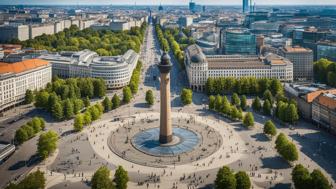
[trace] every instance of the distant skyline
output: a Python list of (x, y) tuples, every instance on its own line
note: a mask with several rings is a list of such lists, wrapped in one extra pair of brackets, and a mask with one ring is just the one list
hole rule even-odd
[[(56, 0), (58, 1), (52, 0), (0, 0), (0, 5), (16, 5), (20, 4), (31, 5), (65, 5), (69, 4), (90, 5), (97, 4), (97, 5), (101, 4), (130, 5), (134, 5), (136, 1), (137, 5), (159, 5), (160, 3), (164, 5), (187, 5), (190, 0), (130, 0)], [(320, 1), (314, 0), (252, 0), (258, 5), (336, 5), (336, 0), (318, 0)], [(194, 2), (205, 5), (241, 5), (243, 0), (234, 0), (236, 1), (228, 0), (194, 0)]]

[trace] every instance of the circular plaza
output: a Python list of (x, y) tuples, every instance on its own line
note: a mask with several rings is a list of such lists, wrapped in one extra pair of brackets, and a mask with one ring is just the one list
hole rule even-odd
[[(120, 121), (119, 127), (111, 132), (107, 140), (108, 146), (113, 153), (126, 160), (137, 164), (154, 167), (164, 167), (168, 165), (179, 165), (203, 159), (212, 155), (222, 146), (223, 138), (218, 131), (208, 125), (207, 124), (197, 120), (194, 116), (190, 115), (189, 117), (181, 116), (172, 116), (173, 136), (173, 141), (168, 144), (161, 144), (159, 141), (159, 114), (152, 114), (152, 116), (147, 116), (145, 117), (139, 115), (129, 119)], [(138, 117), (143, 117), (139, 119)]]

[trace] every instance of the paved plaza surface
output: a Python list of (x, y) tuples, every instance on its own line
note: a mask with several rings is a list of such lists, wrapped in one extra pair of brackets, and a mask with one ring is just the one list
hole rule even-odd
[[(111, 169), (113, 175), (116, 167), (121, 164), (128, 172), (130, 179), (129, 188), (171, 188), (175, 185), (179, 188), (211, 188), (214, 181), (218, 168), (226, 165), (235, 171), (244, 170), (249, 174), (254, 188), (291, 188), (291, 167), (275, 151), (274, 139), (270, 140), (263, 133), (263, 124), (270, 118), (254, 113), (256, 125), (251, 129), (245, 129), (240, 122), (232, 122), (214, 112), (208, 110), (205, 104), (206, 95), (199, 93), (193, 93), (193, 104), (186, 106), (182, 106), (179, 96), (181, 90), (186, 84), (187, 80), (184, 72), (180, 70), (176, 61), (172, 59), (173, 67), (171, 74), (171, 99), (173, 123), (177, 124), (176, 119), (189, 120), (189, 124), (183, 123), (190, 128), (200, 131), (199, 127), (205, 126), (201, 129), (214, 129), (220, 136), (222, 141), (219, 145), (217, 150), (199, 159), (176, 164), (168, 162), (159, 166), (161, 164), (143, 165), (144, 160), (136, 163), (131, 159), (124, 158), (113, 152), (108, 145), (109, 139), (117, 129), (121, 130), (129, 127), (135, 131), (139, 126), (132, 122), (139, 123), (143, 120), (157, 120), (159, 113), (159, 90), (160, 82), (152, 76), (159, 76), (159, 72), (155, 64), (158, 63), (161, 53), (153, 32), (154, 28), (150, 24), (141, 53), (141, 58), (144, 64), (139, 91), (132, 102), (117, 109), (104, 114), (100, 120), (96, 121), (79, 133), (72, 132), (73, 126), (73, 120), (57, 123), (53, 122), (45, 115), (41, 115), (37, 110), (27, 116), (40, 115), (47, 119), (47, 128), (57, 131), (60, 135), (58, 149), (52, 156), (42, 163), (31, 165), (27, 163), (36, 150), (36, 137), (24, 143), (4, 164), (0, 165), (0, 173), (1, 177), (0, 188), (9, 181), (32, 170), (40, 169), (45, 172), (47, 188), (57, 189), (62, 188), (89, 188), (88, 183), (96, 169), (104, 164)], [(335, 185), (336, 175), (336, 137), (321, 130), (304, 121), (300, 121), (293, 131), (276, 123), (278, 131), (286, 134), (297, 146), (300, 151), (299, 159), (296, 163), (301, 163), (311, 171), (315, 168), (321, 169)], [(155, 98), (155, 104), (150, 108), (145, 102), (145, 91), (152, 88)], [(149, 123), (143, 122), (143, 128), (155, 127), (156, 121)], [(121, 137), (116, 140), (126, 141), (127, 137)], [(10, 125), (6, 125), (6, 129), (11, 129)], [(120, 121), (112, 121), (118, 117)], [(127, 140), (132, 140), (130, 135)], [(15, 127), (21, 125), (17, 123)], [(208, 141), (212, 141), (211, 137)]]

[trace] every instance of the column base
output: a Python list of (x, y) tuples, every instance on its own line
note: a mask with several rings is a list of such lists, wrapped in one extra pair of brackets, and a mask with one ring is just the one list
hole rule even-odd
[(172, 142), (173, 138), (173, 135), (167, 135), (169, 136), (165, 135), (160, 135), (159, 138), (159, 142), (162, 144), (166, 144)]

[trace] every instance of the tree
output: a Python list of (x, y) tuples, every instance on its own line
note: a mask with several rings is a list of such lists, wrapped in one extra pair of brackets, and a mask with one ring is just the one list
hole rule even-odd
[(219, 95), (217, 95), (215, 99), (215, 104), (214, 102), (215, 106), (215, 110), (218, 112), (220, 112), (222, 107), (222, 97)]
[(240, 171), (235, 174), (236, 182), (237, 184), (236, 189), (250, 189), (251, 187), (251, 182), (249, 177), (245, 171)]
[(113, 189), (115, 188), (113, 184), (111, 179), (110, 178), (110, 171), (107, 167), (103, 166), (99, 168), (94, 174), (91, 181), (91, 188), (94, 189)]
[(294, 104), (290, 104), (287, 108), (286, 112), (288, 121), (289, 123), (294, 124), (299, 118), (299, 117), (296, 106)]
[(86, 125), (90, 124), (92, 121), (91, 113), (88, 111), (87, 110), (84, 114), (83, 119), (83, 124)]
[(18, 144), (22, 144), (24, 142), (28, 140), (28, 135), (26, 131), (27, 130), (22, 129), (24, 128), (18, 128), (20, 129), (16, 130), (15, 136), (15, 140)]
[(243, 123), (245, 127), (250, 127), (254, 126), (254, 118), (252, 113), (250, 112), (249, 112), (246, 114), (245, 115), (243, 119)]
[(226, 115), (230, 115), (231, 111), (231, 105), (228, 100), (226, 96), (224, 96), (222, 101), (221, 108), (222, 108), (221, 111), (223, 113)]
[(263, 107), (263, 113), (266, 115), (271, 115), (272, 110), (272, 106), (269, 100), (267, 98), (264, 102)]
[(52, 106), (51, 111), (52, 117), (58, 120), (62, 120), (63, 118), (63, 108), (60, 102), (57, 102)]
[(37, 133), (41, 131), (42, 129), (42, 125), (41, 121), (38, 117), (34, 117), (31, 121), (31, 125), (33, 128), (35, 133)]
[(48, 104), (49, 94), (49, 93), (45, 91), (42, 91), (38, 92), (35, 98), (35, 106), (39, 108), (46, 108)]
[(115, 93), (112, 99), (112, 109), (115, 109), (119, 107), (120, 105), (120, 99), (118, 95), (116, 94)]
[(105, 96), (106, 92), (106, 88), (105, 81), (102, 79), (94, 79), (92, 83), (93, 83), (93, 88), (95, 98), (96, 97), (103, 98), (101, 97)]
[(292, 174), (292, 180), (294, 184), (295, 188), (296, 189), (305, 189), (310, 188), (311, 184), (311, 179), (310, 174), (307, 168), (300, 164), (297, 164), (292, 171), (291, 176)]
[(276, 132), (276, 128), (274, 124), (271, 120), (269, 120), (264, 124), (264, 128), (263, 130), (266, 135), (268, 135), (272, 136), (272, 137), (276, 135), (277, 131)]
[(240, 100), (239, 95), (238, 97), (237, 93), (233, 93), (231, 100), (231, 104), (236, 106), (240, 106), (240, 102), (241, 104)]
[(86, 96), (83, 101), (84, 102), (84, 106), (87, 107), (91, 106), (90, 105), (90, 100), (88, 96)]
[(285, 160), (290, 162), (298, 160), (298, 152), (296, 147), (294, 143), (290, 142), (288, 142), (286, 146), (282, 149), (281, 149), (279, 153), (280, 153), (280, 154)]
[(237, 183), (236, 184), (236, 179), (233, 173), (230, 169), (230, 168), (225, 166), (221, 168), (220, 168), (217, 173), (215, 183), (215, 188), (218, 189), (236, 189)]
[(38, 154), (44, 159), (46, 158), (52, 153), (56, 150), (57, 146), (58, 136), (56, 132), (54, 131), (49, 131), (45, 133), (43, 133), (41, 134), (38, 141)]
[(263, 99), (264, 101), (269, 100), (270, 103), (273, 104), (273, 97), (271, 91), (267, 89), (264, 93), (263, 95)]
[(94, 121), (98, 119), (99, 119), (100, 115), (100, 113), (99, 109), (95, 106), (90, 106), (88, 110), (88, 112), (90, 112), (92, 122), (93, 121)]
[(23, 179), (20, 183), (16, 184), (10, 183), (11, 184), (4, 189), (43, 189), (45, 188), (45, 184), (46, 180), (44, 176), (44, 173), (38, 170), (32, 173), (31, 173)]
[(28, 89), (27, 88), (25, 95), (25, 104), (29, 104), (33, 102), (34, 100), (34, 96), (32, 91)]
[(84, 117), (83, 114), (77, 114), (74, 121), (74, 130), (77, 131), (77, 132), (82, 130), (83, 128), (84, 121)]
[(132, 93), (129, 87), (127, 86), (123, 88), (123, 102), (125, 103), (129, 103), (131, 101), (132, 97)]
[(209, 109), (214, 110), (215, 106), (215, 99), (216, 99), (212, 94), (209, 98)]
[(79, 99), (74, 99), (73, 102), (74, 114), (77, 114), (78, 113), (83, 109), (84, 105), (83, 100)]
[(276, 148), (278, 152), (282, 150), (280, 149), (282, 149), (287, 145), (288, 141), (287, 137), (282, 133), (280, 133), (277, 137), (275, 143), (276, 144), (275, 148)]
[(239, 111), (236, 106), (232, 106), (230, 114), (231, 119), (235, 120), (239, 118)]
[(73, 105), (70, 100), (71, 99), (67, 99), (66, 101), (65, 99), (64, 108), (64, 117), (67, 119), (69, 119), (73, 117), (74, 115), (74, 110)]
[(260, 111), (261, 109), (261, 103), (259, 97), (257, 97), (253, 100), (252, 105), (252, 109), (255, 111)]
[(310, 187), (312, 187), (314, 189), (331, 189), (331, 186), (329, 182), (322, 172), (320, 170), (314, 169), (312, 173), (311, 174), (311, 180), (312, 182)]
[(113, 180), (115, 184), (117, 189), (127, 189), (127, 183), (129, 180), (128, 174), (126, 170), (124, 170), (122, 166), (118, 166), (117, 170), (116, 171), (114, 176), (114, 180)]
[(109, 112), (112, 108), (112, 101), (107, 97), (106, 96), (102, 102), (102, 104), (104, 108), (105, 112)]
[(240, 106), (243, 110), (246, 110), (247, 106), (247, 99), (245, 95), (242, 95), (240, 101), (241, 101)]
[(146, 98), (146, 102), (150, 105), (153, 105), (154, 103), (154, 96), (152, 90), (148, 90), (146, 93), (146, 97), (144, 98)]
[(181, 99), (182, 103), (185, 105), (191, 104), (192, 100), (192, 91), (193, 90), (189, 89), (184, 88), (183, 90), (182, 88)]

